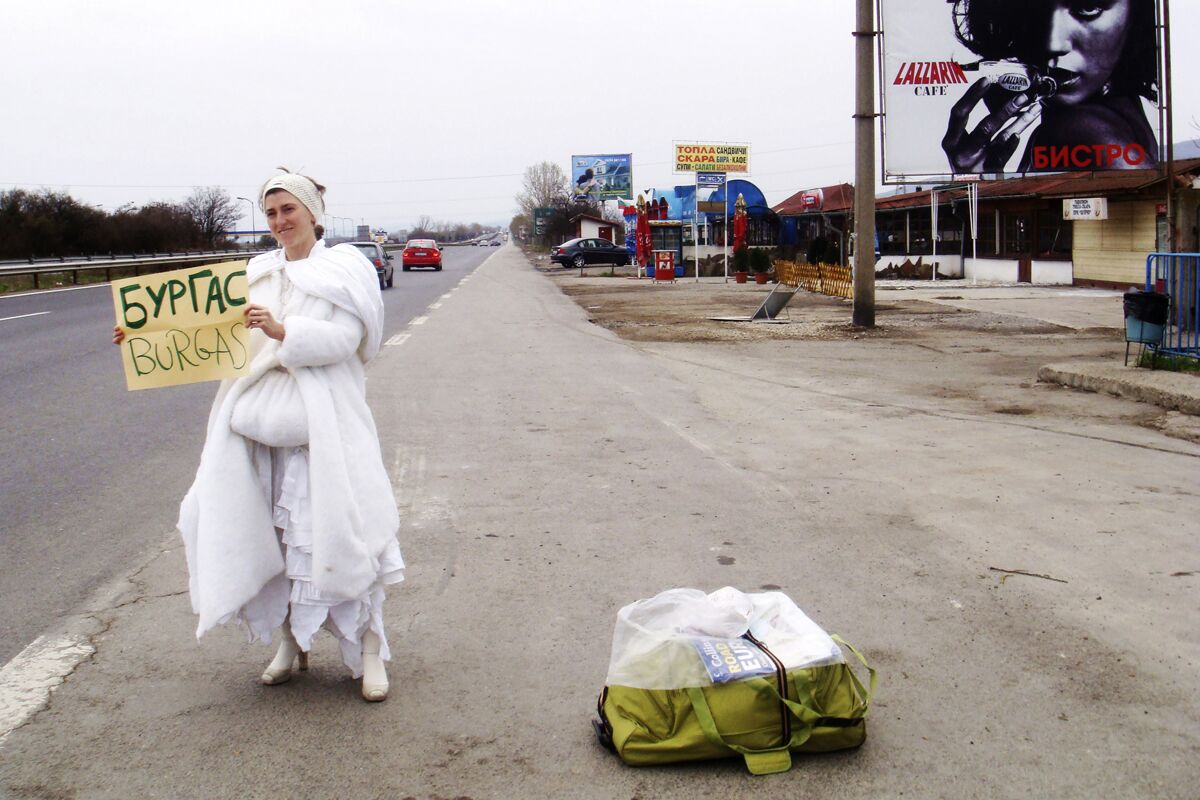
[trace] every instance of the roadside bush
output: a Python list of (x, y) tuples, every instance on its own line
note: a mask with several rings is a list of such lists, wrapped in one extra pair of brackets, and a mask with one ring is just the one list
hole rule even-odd
[(734, 251), (732, 261), (732, 267), (734, 272), (750, 272), (750, 255), (747, 247), (744, 244)]
[(772, 263), (768, 249), (759, 248), (755, 248), (750, 251), (749, 257), (750, 271), (757, 273), (764, 273), (770, 271)]

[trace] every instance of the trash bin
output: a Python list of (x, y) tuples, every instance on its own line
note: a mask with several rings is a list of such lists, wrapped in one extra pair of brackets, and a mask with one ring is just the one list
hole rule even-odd
[(1170, 297), (1160, 292), (1136, 290), (1124, 293), (1123, 301), (1126, 335), (1127, 342), (1147, 344), (1157, 344), (1161, 342), (1169, 311)]

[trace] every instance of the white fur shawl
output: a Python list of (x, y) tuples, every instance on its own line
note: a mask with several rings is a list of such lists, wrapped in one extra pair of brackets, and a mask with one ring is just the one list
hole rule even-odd
[[(352, 247), (327, 248), (320, 241), (307, 259), (287, 263), (280, 249), (256, 258), (247, 266), (251, 301), (284, 313), (285, 341), (280, 344), (256, 330), (251, 333), (253, 358), (248, 375), (221, 384), (210, 413), (207, 436), (194, 483), (182, 502), (178, 526), (185, 543), (192, 608), (199, 616), (197, 636), (232, 616), (285, 569), (269, 506), (256, 479), (250, 455), (252, 444), (229, 428), (232, 408), (244, 390), (268, 370), (282, 365), (295, 376), (309, 422), (309, 464), (313, 527), (313, 584), (319, 591), (346, 600), (361, 597), (376, 580), (380, 556), (400, 527), (391, 484), (383, 464), (376, 429), (366, 401), (363, 364), (379, 351), (384, 312), (375, 269)], [(293, 282), (294, 292), (283, 310), (280, 270)], [(272, 613), (281, 620), (287, 606)]]

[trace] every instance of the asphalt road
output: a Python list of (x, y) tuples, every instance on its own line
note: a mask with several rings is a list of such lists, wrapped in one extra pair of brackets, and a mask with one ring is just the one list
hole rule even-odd
[[(150, 559), (135, 586), (81, 625), (80, 635), (15, 675), (9, 686), (44, 685), (47, 660), (68, 676), (43, 709), (0, 743), (0, 795), (14, 800), (164, 798), (646, 798), (1027, 800), (1031, 798), (1195, 800), (1200, 779), (1200, 643), (1196, 635), (1199, 446), (1144, 424), (1150, 410), (1134, 402), (1036, 384), (1038, 365), (1084, 355), (1120, 362), (1121, 341), (990, 313), (969, 316), (921, 302), (904, 328), (886, 314), (877, 335), (739, 342), (634, 342), (589, 322), (617, 283), (677, 313), (684, 286), (569, 277), (602, 292), (577, 306), (554, 283), (506, 246), (371, 366), (369, 396), (400, 508), (406, 582), (390, 589), (384, 617), (393, 654), (387, 703), (365, 704), (332, 636), (318, 636), (307, 670), (279, 687), (258, 682), (274, 648), (246, 643), (244, 631), (225, 625), (195, 642), (181, 545)], [(791, 773), (755, 779), (737, 760), (627, 769), (597, 743), (589, 722), (605, 678), (618, 608), (678, 585), (715, 588), (782, 589), (818, 624), (854, 643), (880, 672), (865, 745), (856, 751), (798, 755)], [(798, 322), (818, 315), (817, 304), (800, 298), (791, 313)], [(751, 309), (763, 291), (740, 286)]]
[[(132, 571), (150, 548), (160, 547), (173, 530), (179, 502), (190, 483), (199, 456), (205, 423), (216, 384), (208, 383), (158, 390), (127, 392), (117, 353), (108, 340), (114, 314), (107, 283), (76, 289), (0, 297), (0, 505), (0, 665), (5, 663), (60, 617), (77, 609), (95, 590)], [(386, 312), (385, 339), (401, 331), (497, 249), (481, 247), (449, 247), (444, 252), (444, 270), (402, 272), (397, 252), (394, 287), (384, 292)]]

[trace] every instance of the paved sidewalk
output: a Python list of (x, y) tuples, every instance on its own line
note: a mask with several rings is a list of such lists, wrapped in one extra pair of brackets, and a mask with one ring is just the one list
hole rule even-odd
[[(906, 286), (914, 299), (960, 308), (1038, 320), (1074, 330), (1108, 328), (1124, 331), (1122, 291), (1067, 287), (996, 287), (969, 285), (953, 288), (947, 283), (938, 288), (925, 281), (923, 286)], [(1200, 374), (1172, 372), (1125, 366), (1124, 362), (1085, 360), (1049, 364), (1038, 370), (1038, 379), (1088, 391), (1104, 393), (1200, 416)]]
[(959, 308), (1038, 320), (1067, 328), (1079, 330), (1095, 328), (1123, 329), (1122, 291), (1056, 286), (993, 286), (956, 281), (922, 282), (921, 286), (909, 281), (900, 288), (881, 281), (877, 285), (877, 298), (889, 300), (898, 297), (917, 299), (927, 302)]
[(1045, 365), (1038, 372), (1038, 379), (1088, 391), (1105, 393), (1193, 415), (1200, 415), (1200, 374), (1175, 372), (1134, 367), (1108, 361), (1080, 361)]
[[(365, 705), (327, 638), (319, 636), (310, 671), (277, 688), (256, 682), (272, 652), (225, 628), (195, 643), (182, 552), (173, 533), (163, 530), (163, 548), (83, 614), (95, 652), (55, 691), (50, 706), (0, 744), (0, 796), (8, 798), (678, 798), (735, 796), (872, 798), (1193, 797), (1200, 778), (1200, 681), (1195, 620), (1198, 445), (1129, 421), (1129, 401), (1038, 384), (1018, 346), (1052, 353), (1074, 333), (1032, 332), (982, 347), (989, 331), (905, 330), (890, 338), (728, 342), (629, 342), (602, 328), (513, 248), (505, 246), (370, 368), (368, 391), (401, 507), (408, 580), (387, 601), (393, 694), (383, 705)], [(798, 757), (790, 774), (753, 779), (737, 761), (628, 769), (597, 745), (588, 723), (605, 671), (617, 608), (672, 586), (781, 588), (819, 623), (860, 647), (882, 676), (863, 749)], [(1088, 352), (1108, 352), (1111, 340), (1092, 337)]]

